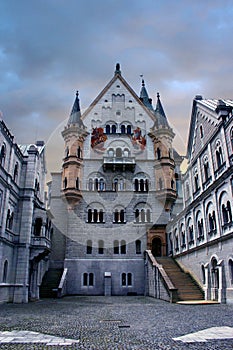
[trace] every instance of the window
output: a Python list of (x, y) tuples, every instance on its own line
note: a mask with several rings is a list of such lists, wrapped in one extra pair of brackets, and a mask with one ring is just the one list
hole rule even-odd
[(127, 134), (131, 134), (131, 125), (127, 125)]
[(136, 240), (135, 244), (136, 246), (136, 254), (141, 254), (141, 241), (140, 240)]
[(119, 254), (119, 241), (118, 240), (114, 240), (114, 254)]
[(161, 158), (161, 152), (160, 148), (157, 148), (157, 152), (156, 150), (157, 155), (157, 159), (160, 160)]
[(89, 191), (93, 191), (94, 190), (93, 187), (93, 180), (94, 179), (90, 178), (88, 184), (88, 189)]
[(3, 167), (5, 163), (6, 153), (6, 147), (4, 143), (1, 148), (0, 157), (0, 163)]
[(84, 273), (83, 276), (83, 286), (93, 286), (94, 284), (94, 274), (92, 273)]
[(205, 270), (205, 269), (204, 265), (201, 266), (202, 276), (202, 281), (203, 285), (206, 284)]
[(229, 261), (229, 271), (230, 283), (233, 284), (233, 261), (231, 258)]
[(203, 126), (201, 124), (200, 127), (200, 137), (203, 138), (204, 134), (203, 130)]
[(232, 214), (230, 200), (229, 202), (228, 200), (226, 204), (222, 204), (222, 213), (223, 223), (224, 225), (229, 223), (232, 222)]
[(217, 170), (222, 165), (224, 160), (223, 157), (223, 153), (220, 140), (219, 139), (216, 143), (216, 154)]
[(116, 209), (114, 212), (114, 223), (124, 223), (125, 221), (125, 213), (124, 209)]
[(198, 232), (198, 236), (199, 240), (202, 240), (204, 237), (204, 232), (203, 223), (203, 219), (199, 219), (201, 220), (198, 220), (197, 225)]
[(15, 182), (17, 182), (18, 174), (18, 162), (16, 162), (14, 169), (13, 178)]
[(80, 160), (82, 157), (82, 150), (80, 146), (77, 148), (77, 156)]
[(132, 286), (132, 274), (130, 273), (122, 273), (121, 278), (121, 285), (124, 286)]
[(126, 130), (125, 125), (121, 125), (121, 133), (124, 134), (125, 134)]
[(115, 134), (116, 132), (116, 125), (112, 125), (112, 134)]
[(120, 250), (121, 255), (122, 254), (126, 254), (126, 244), (125, 240), (123, 240), (121, 241)]
[(65, 190), (67, 187), (67, 177), (65, 177), (63, 182), (63, 186)]
[(86, 250), (86, 254), (92, 254), (92, 241), (90, 240), (87, 241)]
[(210, 176), (210, 170), (209, 165), (208, 158), (206, 155), (203, 160), (204, 170), (204, 180), (205, 182), (209, 180)]
[(34, 234), (35, 236), (39, 236), (41, 235), (41, 231), (43, 222), (42, 223), (42, 218), (36, 218), (34, 224)]
[(215, 211), (213, 211), (212, 214), (210, 212), (208, 216), (209, 227), (209, 231), (210, 233), (215, 230), (216, 230), (216, 218)]
[(142, 223), (151, 222), (151, 209), (147, 208), (148, 209), (143, 208), (139, 209), (137, 208), (135, 211), (135, 222), (138, 223)]
[(148, 192), (149, 188), (149, 183), (148, 179), (142, 178), (135, 178), (134, 183), (134, 191), (137, 192)]
[(106, 125), (106, 134), (110, 134), (110, 125)]
[(68, 157), (69, 155), (69, 147), (67, 145), (65, 152), (65, 157)]
[(104, 254), (104, 241), (103, 240), (99, 240), (98, 245), (98, 254)]
[(90, 223), (104, 223), (104, 214), (103, 209), (88, 209), (87, 214), (87, 222)]
[(5, 283), (7, 282), (8, 270), (8, 262), (6, 259), (3, 266), (3, 275), (2, 282)]
[(76, 181), (76, 189), (79, 190), (79, 178), (77, 176)]
[(199, 189), (199, 177), (197, 168), (195, 168), (194, 173), (194, 190), (196, 193)]

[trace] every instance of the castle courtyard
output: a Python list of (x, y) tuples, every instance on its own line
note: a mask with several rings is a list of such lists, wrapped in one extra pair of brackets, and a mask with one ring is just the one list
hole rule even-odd
[(0, 349), (20, 349), (24, 350), (47, 349), (58, 349), (127, 350), (156, 350), (164, 349), (169, 350), (184, 349), (215, 350), (219, 349), (224, 350), (233, 348), (233, 320), (232, 315), (233, 305), (229, 304), (173, 304), (163, 301), (141, 296), (120, 296), (116, 297), (90, 296), (72, 296), (59, 299), (44, 299), (26, 304), (0, 304)]

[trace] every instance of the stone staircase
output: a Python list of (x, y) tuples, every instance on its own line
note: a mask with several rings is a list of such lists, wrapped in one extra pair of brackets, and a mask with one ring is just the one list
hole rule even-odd
[(204, 300), (204, 294), (200, 287), (199, 286), (191, 276), (190, 274), (184, 272), (175, 261), (173, 258), (165, 257), (156, 257), (156, 261), (161, 265), (162, 265), (165, 271), (173, 284), (178, 291), (178, 297), (179, 301), (200, 300)]
[(63, 270), (64, 269), (60, 269), (50, 268), (45, 274), (42, 280), (42, 282), (40, 288), (40, 298), (46, 298), (57, 297), (57, 290), (62, 276)]

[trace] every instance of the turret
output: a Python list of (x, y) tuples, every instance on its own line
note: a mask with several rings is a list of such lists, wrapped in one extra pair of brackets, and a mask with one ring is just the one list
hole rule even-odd
[(156, 108), (154, 112), (156, 119), (155, 123), (149, 134), (153, 141), (154, 147), (155, 163), (154, 167), (155, 171), (156, 187), (156, 196), (164, 205), (166, 211), (170, 210), (177, 196), (176, 192), (175, 169), (175, 164), (173, 154), (173, 148), (172, 144), (175, 135), (172, 129), (169, 125), (162, 104), (160, 100), (160, 96), (161, 95), (157, 94), (157, 103)]
[(67, 124), (64, 129), (62, 133), (65, 143), (65, 151), (62, 168), (62, 184), (61, 188), (63, 197), (68, 203), (72, 207), (78, 203), (82, 197), (81, 187), (83, 179), (82, 177), (83, 159), (83, 144), (85, 139), (88, 134), (84, 125), (81, 118), (81, 114), (79, 100), (79, 95), (77, 91), (74, 104)]

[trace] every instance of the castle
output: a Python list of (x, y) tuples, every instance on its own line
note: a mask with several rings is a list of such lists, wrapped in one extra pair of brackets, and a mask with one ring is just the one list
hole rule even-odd
[[(25, 275), (29, 265), (33, 266), (30, 281), (35, 281), (24, 285), (24, 299), (46, 295), (45, 288), (53, 280), (57, 282), (50, 289), (57, 295), (149, 295), (175, 302), (177, 290), (158, 259), (172, 255), (183, 270), (189, 272), (205, 292), (205, 298), (224, 302), (233, 300), (231, 289), (233, 281), (232, 222), (232, 159), (233, 127), (232, 114), (233, 102), (229, 100), (205, 100), (198, 96), (194, 99), (188, 147), (189, 166), (185, 175), (181, 175), (180, 166), (183, 159), (173, 147), (174, 134), (163, 108), (159, 93), (154, 107), (149, 96), (143, 79), (139, 97), (122, 76), (119, 63), (117, 63), (113, 77), (85, 112), (81, 113), (78, 91), (70, 115), (62, 134), (64, 141), (64, 156), (61, 160), (61, 172), (53, 173), (48, 188), (47, 214), (36, 215), (31, 208), (27, 235), (28, 249), (34, 252), (36, 243), (38, 251), (34, 258), (27, 256), (28, 264), (25, 268)], [(12, 279), (8, 290), (6, 286), (12, 273), (7, 271), (9, 260), (5, 254), (7, 265), (0, 273), (0, 288), (9, 291), (4, 300), (21, 301), (15, 297), (16, 279)], [(3, 243), (1, 252), (6, 252), (6, 230), (2, 227), (1, 239)], [(27, 150), (27, 158), (31, 148), (40, 158), (41, 146), (30, 146)], [(39, 199), (33, 183), (35, 176), (31, 181), (31, 198)], [(36, 206), (43, 211), (43, 198)], [(37, 174), (44, 174), (43, 168)], [(18, 231), (19, 238), (23, 235)]]

